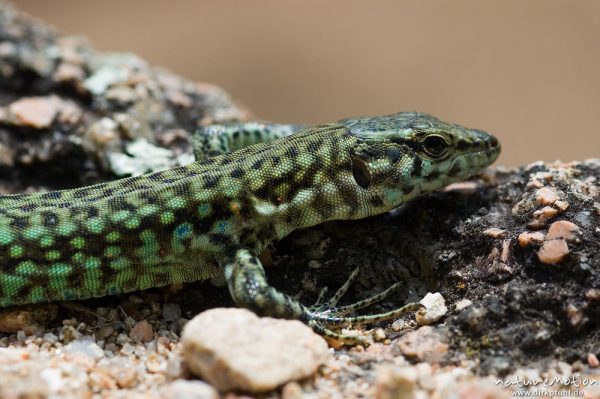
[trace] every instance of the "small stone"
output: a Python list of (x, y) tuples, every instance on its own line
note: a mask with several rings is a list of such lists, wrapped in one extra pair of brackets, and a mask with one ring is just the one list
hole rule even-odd
[(422, 309), (417, 312), (415, 317), (418, 324), (421, 325), (428, 325), (433, 323), (438, 320), (447, 313), (448, 309), (445, 305), (445, 301), (442, 295), (438, 292), (433, 294), (429, 293), (419, 302), (427, 308), (424, 310)]
[(195, 380), (189, 380), (178, 379), (163, 388), (162, 392), (165, 398), (190, 399), (219, 399), (219, 395), (216, 389), (204, 382)]
[(463, 182), (458, 182), (450, 184), (443, 188), (442, 191), (451, 192), (458, 192), (466, 195), (475, 192), (481, 185), (475, 181), (465, 181)]
[(582, 310), (572, 304), (569, 304), (566, 309), (566, 314), (570, 324), (574, 327), (578, 328), (582, 326), (584, 321), (584, 318)]
[(118, 130), (118, 126), (116, 122), (109, 118), (103, 117), (97, 121), (92, 124), (87, 130), (86, 134), (90, 139), (94, 145), (102, 146), (106, 146), (107, 144), (115, 142), (119, 137)]
[(282, 388), (281, 395), (281, 399), (303, 399), (305, 396), (303, 392), (302, 387), (297, 382), (293, 381), (288, 383)]
[(542, 187), (536, 191), (535, 197), (537, 202), (541, 205), (551, 205), (555, 203), (559, 198), (558, 194), (553, 188), (547, 187)]
[(107, 338), (113, 334), (114, 330), (114, 329), (111, 324), (106, 324), (99, 328), (98, 332), (96, 334), (97, 339), (103, 340)]
[(122, 354), (127, 356), (133, 354), (135, 350), (135, 347), (128, 343), (125, 343), (119, 352)]
[(541, 209), (534, 212), (533, 216), (538, 225), (542, 225), (544, 224), (549, 220), (558, 215), (559, 211), (556, 209), (550, 206), (546, 206)]
[(57, 119), (59, 123), (69, 124), (73, 125), (80, 121), (83, 115), (83, 111), (74, 102), (70, 101), (60, 101), (60, 107)]
[(54, 334), (50, 332), (49, 333), (45, 333), (43, 337), (43, 340), (50, 343), (55, 343), (58, 341), (58, 337)]
[(549, 264), (556, 264), (563, 260), (565, 256), (569, 254), (570, 251), (566, 242), (564, 239), (554, 239), (556, 240), (545, 241), (542, 246), (538, 252), (538, 258), (542, 263)]
[(545, 240), (562, 239), (571, 240), (575, 237), (575, 233), (578, 229), (577, 225), (571, 222), (563, 220), (555, 222), (551, 224), (547, 235), (546, 234)]
[(375, 399), (411, 399), (416, 398), (416, 394), (418, 375), (416, 369), (413, 367), (404, 367), (382, 366), (377, 369), (377, 372), (375, 384)]
[(554, 203), (554, 206), (560, 210), (560, 211), (564, 211), (569, 207), (569, 203), (567, 201), (561, 200), (559, 200)]
[(376, 341), (384, 341), (387, 337), (385, 332), (382, 328), (378, 328), (374, 330), (373, 335), (373, 339)]
[(194, 318), (185, 326), (182, 336), (183, 354), (190, 370), (222, 391), (235, 390), (242, 390), (250, 392), (262, 392), (269, 391), (289, 381), (305, 378), (313, 374), (317, 369), (330, 356), (326, 342), (306, 325), (296, 320), (285, 320), (269, 318), (260, 318), (248, 310), (232, 308), (227, 309), (215, 308), (204, 312)]
[(471, 300), (464, 298), (455, 303), (455, 309), (458, 313), (459, 312), (468, 307), (472, 305), (473, 303)]
[(587, 300), (594, 301), (600, 300), (600, 289), (591, 289), (587, 290), (585, 295)]
[(25, 97), (10, 104), (8, 108), (9, 118), (14, 124), (18, 125), (27, 126), (39, 129), (49, 128), (53, 121), (59, 110), (59, 105), (54, 97)]
[(129, 335), (132, 340), (137, 343), (143, 342), (145, 343), (151, 341), (153, 338), (153, 330), (151, 325), (145, 320), (141, 320), (134, 325), (131, 329)]
[(79, 81), (84, 79), (84, 73), (80, 66), (70, 63), (66, 62), (62, 62), (57, 68), (53, 76), (55, 80), (60, 82), (71, 81)]
[(502, 229), (496, 228), (489, 228), (485, 230), (484, 231), (483, 233), (493, 238), (500, 238), (505, 236), (506, 235), (506, 231)]
[(84, 336), (71, 342), (63, 348), (65, 353), (76, 354), (80, 354), (96, 360), (100, 359), (104, 355), (104, 351), (95, 343), (92, 337)]
[(409, 332), (401, 337), (397, 342), (398, 347), (404, 356), (415, 359), (422, 362), (437, 363), (442, 359), (448, 350), (449, 345), (443, 342), (444, 336), (437, 330), (430, 326), (423, 326), (416, 330)]
[(543, 242), (543, 241), (545, 237), (543, 233), (538, 231), (539, 232), (524, 232), (519, 235), (518, 238), (519, 245), (522, 247), (526, 247), (530, 245), (535, 242), (538, 243)]
[(134, 367), (112, 367), (108, 369), (109, 374), (113, 377), (117, 384), (121, 388), (131, 388), (137, 385), (137, 373)]
[(149, 373), (158, 373), (166, 371), (167, 367), (167, 363), (158, 358), (151, 358), (153, 359), (148, 359), (145, 364), (146, 368)]
[(121, 105), (126, 105), (132, 103), (138, 99), (138, 95), (134, 89), (124, 85), (119, 85), (109, 88), (104, 94), (106, 99), (113, 101)]
[(162, 315), (165, 320), (169, 322), (172, 322), (180, 318), (181, 318), (181, 309), (180, 305), (171, 303), (165, 303), (163, 306)]
[(591, 353), (588, 353), (587, 358), (588, 365), (592, 368), (598, 368), (600, 365), (600, 361), (595, 354)]

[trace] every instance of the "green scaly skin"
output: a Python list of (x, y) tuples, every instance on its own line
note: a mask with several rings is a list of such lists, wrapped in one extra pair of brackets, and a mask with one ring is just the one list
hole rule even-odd
[(328, 328), (395, 318), (406, 311), (419, 309), (420, 305), (411, 304), (384, 314), (349, 317), (342, 315), (382, 299), (388, 292), (346, 307), (334, 308), (337, 298), (318, 307), (308, 308), (267, 284), (263, 268), (257, 256), (271, 241), (280, 239), (294, 230), (337, 219), (357, 219), (386, 212), (424, 193), (471, 176), (497, 159), (500, 149), (498, 141), (486, 133), (443, 122), (429, 115), (418, 113), (400, 113), (387, 116), (347, 119), (331, 124), (299, 130), (298, 126), (259, 124), (208, 126), (196, 140), (195, 149), (198, 159), (233, 150), (237, 150), (166, 171), (70, 190), (0, 197), (0, 307), (63, 300), (82, 299), (225, 276), (233, 301), (262, 315), (303, 320), (319, 333), (345, 340), (353, 338), (333, 332)]

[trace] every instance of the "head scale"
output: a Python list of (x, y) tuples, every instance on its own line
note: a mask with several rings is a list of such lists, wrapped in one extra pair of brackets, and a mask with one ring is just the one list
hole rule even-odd
[(463, 180), (475, 174), (495, 161), (500, 152), (500, 144), (495, 137), (482, 131), (468, 128), (445, 122), (424, 113), (409, 112), (371, 118), (354, 118), (340, 121), (358, 141), (353, 156), (353, 174), (356, 181), (363, 189), (383, 194), (382, 208), (392, 208), (424, 192), (432, 191), (450, 183)]

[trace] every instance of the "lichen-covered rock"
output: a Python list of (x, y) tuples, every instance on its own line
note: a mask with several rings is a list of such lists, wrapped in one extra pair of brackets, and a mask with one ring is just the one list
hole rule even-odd
[[(51, 28), (17, 12), (8, 2), (2, 1), (0, 5), (0, 56), (2, 63), (0, 70), (0, 83), (2, 98), (0, 110), (0, 142), (11, 151), (0, 151), (0, 165), (11, 165), (11, 170), (0, 170), (0, 183), (4, 184), (6, 191), (17, 192), (27, 187), (56, 189), (99, 182), (118, 175), (140, 173), (138, 168), (120, 166), (126, 161), (109, 162), (109, 154), (113, 157), (118, 154), (129, 158), (128, 144), (138, 138), (160, 146), (165, 144), (164, 136), (170, 135), (175, 128), (187, 132), (175, 143), (171, 143), (170, 156), (158, 166), (154, 165), (152, 169), (179, 166), (181, 153), (191, 153), (190, 137), (200, 123), (248, 118), (248, 112), (235, 104), (224, 90), (209, 84), (202, 84), (183, 79), (161, 68), (155, 67), (134, 55), (96, 52), (83, 38), (63, 36)], [(33, 168), (39, 172), (24, 171), (22, 167)]]

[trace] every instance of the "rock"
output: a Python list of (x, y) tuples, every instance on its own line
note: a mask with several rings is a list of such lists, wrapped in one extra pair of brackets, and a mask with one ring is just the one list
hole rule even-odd
[(117, 142), (119, 138), (118, 128), (118, 124), (113, 120), (107, 117), (103, 117), (94, 123), (90, 125), (86, 132), (86, 135), (95, 147), (103, 147)]
[(551, 205), (555, 203), (559, 198), (558, 194), (555, 189), (548, 187), (542, 187), (536, 191), (535, 197), (537, 202), (541, 205)]
[(415, 392), (417, 388), (417, 381), (418, 377), (417, 370), (413, 367), (402, 367), (385, 366), (378, 368), (375, 383), (375, 399), (411, 399), (416, 397)]
[(49, 128), (57, 114), (59, 110), (59, 104), (55, 97), (25, 97), (10, 104), (8, 108), (8, 118), (13, 124), (31, 127), (38, 129), (42, 129)]
[(547, 235), (546, 234), (545, 240), (562, 239), (571, 240), (575, 238), (575, 234), (578, 230), (578, 226), (571, 222), (563, 220), (555, 222), (551, 224)]
[(104, 355), (104, 351), (97, 345), (92, 337), (88, 336), (84, 336), (71, 342), (64, 347), (64, 352), (72, 354), (83, 355), (92, 359), (98, 360)]
[(598, 368), (600, 365), (600, 361), (595, 354), (591, 353), (590, 352), (587, 356), (587, 360), (588, 364), (591, 368)]
[(301, 386), (297, 382), (293, 381), (284, 385), (281, 391), (281, 399), (301, 399), (305, 397)]
[(164, 303), (162, 311), (162, 315), (165, 320), (169, 322), (172, 322), (180, 318), (181, 318), (181, 309), (180, 305), (171, 303)]
[(565, 256), (569, 254), (570, 251), (566, 242), (564, 239), (554, 239), (556, 240), (545, 241), (542, 246), (538, 252), (538, 258), (542, 263), (549, 264), (556, 264), (563, 260)]
[(116, 366), (108, 369), (109, 374), (115, 381), (120, 388), (128, 389), (133, 387), (137, 385), (137, 372), (135, 368), (129, 367)]
[(416, 315), (416, 320), (419, 325), (426, 325), (431, 324), (438, 320), (447, 313), (447, 308), (445, 305), (445, 300), (439, 292), (433, 294), (429, 293), (419, 302), (426, 307), (425, 311), (419, 310)]
[(506, 231), (502, 229), (496, 228), (489, 228), (485, 230), (484, 229), (483, 233), (493, 238), (500, 238), (506, 236)]
[(455, 309), (458, 313), (459, 312), (468, 307), (472, 305), (473, 303), (471, 300), (464, 298), (455, 303)]
[(219, 399), (219, 394), (213, 387), (206, 383), (201, 381), (191, 381), (179, 379), (171, 383), (162, 389), (162, 393), (165, 398), (190, 399)]
[(561, 211), (564, 211), (569, 207), (569, 203), (567, 201), (559, 200), (553, 204), (554, 206), (555, 207)]
[(383, 341), (388, 338), (387, 337), (385, 332), (386, 331), (380, 328), (378, 328), (374, 330), (373, 335), (373, 339), (376, 341)]
[(131, 329), (129, 335), (133, 340), (134, 342), (138, 343), (143, 342), (145, 343), (151, 341), (153, 338), (153, 330), (151, 325), (145, 320), (141, 320), (134, 325)]
[(289, 381), (309, 377), (329, 357), (327, 343), (306, 325), (298, 321), (267, 318), (259, 318), (253, 313), (244, 309), (226, 308), (216, 308), (204, 312), (194, 318), (185, 326), (182, 336), (183, 354), (190, 370), (222, 391), (233, 390), (240, 390), (252, 392), (263, 392), (271, 390)]
[(521, 247), (525, 247), (530, 245), (535, 242), (543, 242), (544, 238), (545, 237), (543, 233), (538, 231), (539, 232), (524, 232), (520, 234), (519, 233), (518, 240), (519, 244)]
[(530, 228), (540, 228), (545, 226), (546, 222), (551, 219), (558, 215), (559, 211), (551, 206), (546, 206), (541, 209), (537, 210), (532, 214), (534, 219), (529, 225)]
[(421, 361), (435, 363), (440, 361), (448, 351), (449, 345), (443, 342), (445, 338), (439, 331), (430, 326), (423, 326), (416, 330), (409, 332), (401, 337), (397, 342), (398, 347), (404, 356)]

